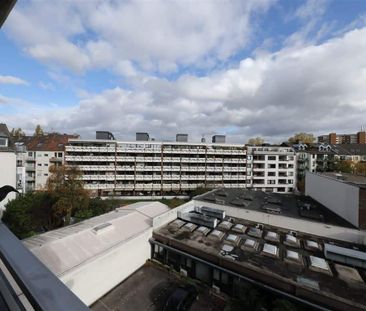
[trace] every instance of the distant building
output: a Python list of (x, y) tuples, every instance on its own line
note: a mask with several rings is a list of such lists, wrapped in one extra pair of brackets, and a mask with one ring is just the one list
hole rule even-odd
[[(70, 139), (66, 149), (66, 158), (67, 164), (77, 166), (82, 171), (85, 188), (94, 192), (99, 195), (172, 195), (185, 194), (198, 188), (215, 188), (219, 187), (238, 188), (254, 188), (252, 189), (286, 193), (292, 192), (296, 184), (296, 162), (294, 150), (290, 147), (272, 146), (255, 147), (238, 144), (219, 143), (215, 137), (215, 143), (163, 142), (140, 140), (133, 142)], [(136, 133), (138, 138), (141, 133)]]
[(74, 135), (52, 133), (41, 136), (28, 136), (21, 139), (21, 141), (17, 142), (17, 161), (18, 171), (22, 168), (25, 173), (25, 192), (35, 190), (41, 190), (45, 189), (48, 177), (50, 176), (50, 167), (53, 165), (62, 165), (64, 162), (64, 156), (65, 146), (70, 138), (77, 138), (80, 136)]
[(365, 132), (362, 127), (361, 131), (355, 134), (345, 134), (329, 133), (328, 135), (324, 135), (318, 136), (318, 142), (320, 143), (335, 144), (366, 144), (366, 132)]
[(356, 227), (361, 229), (366, 230), (366, 177), (353, 175), (349, 174), (329, 173), (316, 174), (307, 172), (305, 182), (305, 193), (313, 198), (325, 206), (330, 210), (344, 219)]
[(297, 173), (298, 179), (304, 179), (306, 171), (313, 172), (322, 172), (334, 170), (335, 165), (341, 161), (348, 160), (356, 163), (359, 162), (366, 162), (366, 144), (329, 144), (325, 143), (317, 144), (304, 144), (301, 143), (293, 145), (293, 147), (296, 153), (297, 163)]
[[(16, 163), (16, 157), (14, 144), (11, 138), (11, 136), (6, 124), (0, 123), (0, 187), (5, 185), (9, 185), (16, 188), (16, 178), (17, 174)], [(4, 207), (8, 201), (15, 198), (16, 194), (12, 192), (7, 195), (6, 199), (0, 202), (0, 214), (2, 214)]]

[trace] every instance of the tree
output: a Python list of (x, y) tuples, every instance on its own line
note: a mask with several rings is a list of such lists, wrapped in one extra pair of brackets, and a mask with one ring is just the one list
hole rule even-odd
[(39, 137), (44, 135), (44, 134), (43, 130), (39, 124), (38, 124), (35, 129), (34, 135), (32, 136), (35, 136)]
[(47, 181), (47, 191), (56, 198), (56, 202), (53, 206), (53, 212), (59, 217), (64, 219), (65, 224), (69, 224), (71, 216), (77, 211), (85, 209), (88, 207), (89, 199), (89, 194), (84, 188), (83, 182), (81, 178), (81, 173), (76, 166), (66, 166), (52, 166), (50, 169), (51, 175)]
[(264, 142), (263, 138), (259, 137), (254, 137), (256, 138), (251, 138), (248, 140), (248, 144), (251, 145), (262, 145)]
[(335, 163), (334, 167), (334, 171), (336, 172), (347, 173), (352, 173), (353, 171), (354, 163), (352, 161), (348, 160), (342, 160), (342, 161)]
[(25, 135), (24, 131), (20, 128), (15, 129), (14, 127), (11, 132), (11, 134), (10, 132), (12, 138), (17, 141), (21, 139), (21, 138), (25, 136)]
[(39, 232), (56, 228), (63, 224), (63, 223), (52, 214), (52, 207), (55, 201), (53, 197), (48, 192), (30, 192), (23, 196), (19, 196), (15, 199), (8, 202), (2, 218), (12, 232), (20, 238), (25, 238)]
[(306, 144), (310, 144), (315, 142), (316, 139), (313, 134), (301, 132), (302, 133), (297, 133), (293, 136), (288, 139), (288, 142), (292, 144), (301, 142)]
[(357, 175), (361, 175), (366, 176), (366, 163), (361, 162), (357, 162), (354, 166), (354, 173)]

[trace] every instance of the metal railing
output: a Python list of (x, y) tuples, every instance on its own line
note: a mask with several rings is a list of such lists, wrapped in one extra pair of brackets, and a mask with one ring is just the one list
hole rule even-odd
[[(65, 285), (37, 258), (31, 253), (5, 225), (4, 223), (0, 222), (0, 258), (21, 290), (35, 310), (50, 311), (66, 310), (81, 311), (90, 309)], [(6, 310), (25, 310), (17, 295), (4, 274), (0, 270), (0, 295), (3, 299), (0, 302), (0, 306)]]

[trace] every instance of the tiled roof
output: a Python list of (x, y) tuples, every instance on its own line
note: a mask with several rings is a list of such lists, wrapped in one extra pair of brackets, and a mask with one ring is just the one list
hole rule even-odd
[(29, 136), (22, 139), (25, 143), (27, 147), (27, 150), (32, 151), (65, 151), (65, 146), (68, 142), (68, 139), (74, 139), (80, 137), (77, 135), (60, 134), (56, 133), (52, 133), (37, 137), (35, 136), (29, 137)]

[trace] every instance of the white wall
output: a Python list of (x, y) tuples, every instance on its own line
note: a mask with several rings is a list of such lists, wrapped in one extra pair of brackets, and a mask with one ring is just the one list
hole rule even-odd
[[(16, 188), (16, 157), (15, 153), (11, 152), (0, 152), (0, 187), (7, 185), (14, 186), (12, 187)], [(10, 200), (14, 199), (16, 195), (13, 191), (6, 198), (6, 199), (1, 202), (0, 203), (0, 212), (1, 216), (4, 209), (5, 204)]]
[(335, 213), (357, 227), (359, 226), (359, 187), (345, 183), (341, 181), (323, 175), (307, 172), (305, 182), (305, 193), (328, 208)]
[(93, 257), (90, 262), (83, 263), (80, 267), (77, 267), (63, 274), (58, 276), (65, 284), (68, 288), (74, 292), (85, 304), (89, 306), (124, 280), (143, 265), (150, 257), (151, 248), (148, 240), (152, 235), (152, 230), (151, 228), (124, 243), (113, 247), (110, 251), (99, 256)]

